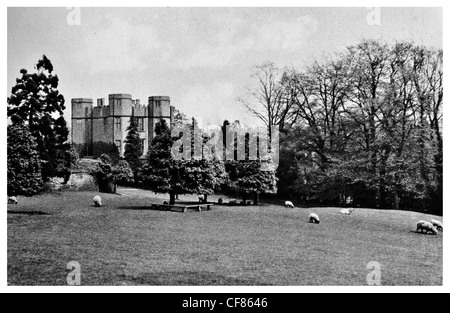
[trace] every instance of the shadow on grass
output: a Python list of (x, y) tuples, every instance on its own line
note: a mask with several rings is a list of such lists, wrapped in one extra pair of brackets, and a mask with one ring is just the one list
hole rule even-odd
[(133, 276), (125, 275), (122, 276), (126, 283), (134, 285), (161, 286), (161, 285), (170, 286), (245, 286), (257, 286), (267, 285), (269, 284), (264, 284), (252, 279), (243, 279), (224, 276), (215, 274), (216, 273), (202, 271), (198, 272), (194, 271), (186, 272), (180, 272), (172, 271), (174, 272), (150, 273), (143, 273), (137, 277)]
[(436, 236), (436, 237), (438, 236), (431, 233), (427, 232), (428, 233), (416, 231), (411, 230), (410, 232), (416, 234), (421, 235)]
[(138, 211), (163, 211), (163, 210), (155, 208), (156, 207), (148, 206), (121, 206), (117, 207), (117, 210), (121, 210)]
[(7, 211), (8, 214), (15, 215), (21, 215), (36, 216), (34, 215), (41, 216), (50, 215), (50, 214), (45, 212), (39, 211)]

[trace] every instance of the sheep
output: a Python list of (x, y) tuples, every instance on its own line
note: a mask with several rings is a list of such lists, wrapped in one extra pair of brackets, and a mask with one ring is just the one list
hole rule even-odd
[(237, 204), (237, 200), (235, 199), (231, 199), (233, 200), (229, 200), (228, 204), (232, 205), (236, 205)]
[(169, 205), (169, 202), (168, 201), (164, 201), (163, 204), (164, 205)]
[(219, 198), (218, 200), (218, 204), (223, 204), (223, 198)]
[(102, 206), (102, 202), (101, 197), (97, 195), (97, 197), (96, 195), (93, 199), (95, 208), (96, 207), (100, 207)]
[(294, 204), (290, 201), (285, 201), (285, 207), (292, 208), (293, 209), (294, 208)]
[(199, 195), (198, 197), (199, 203), (203, 203), (205, 200), (205, 199), (204, 195)]
[(18, 204), (18, 201), (16, 197), (14, 196), (10, 196), (12, 197), (8, 197), (8, 204)]
[(309, 223), (311, 223), (320, 224), (320, 220), (319, 216), (315, 213), (311, 213), (309, 216)]
[(353, 213), (354, 209), (341, 209), (340, 212), (341, 215), (351, 215)]
[(248, 201), (247, 200), (246, 205), (252, 205), (252, 201)]
[(442, 222), (441, 222), (437, 220), (431, 220), (431, 224), (432, 223), (434, 227), (436, 227), (438, 231), (443, 231), (443, 226)]
[(419, 230), (422, 234), (424, 230), (427, 235), (430, 231), (433, 235), (437, 235), (438, 234), (438, 230), (434, 227), (432, 223), (425, 221), (419, 221), (417, 224), (417, 232), (419, 232)]

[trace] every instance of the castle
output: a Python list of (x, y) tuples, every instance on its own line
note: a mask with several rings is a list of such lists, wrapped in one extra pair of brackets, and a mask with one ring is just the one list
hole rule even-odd
[(72, 118), (71, 135), (72, 143), (77, 150), (81, 157), (92, 156), (98, 156), (104, 153), (111, 152), (115, 144), (121, 157), (123, 157), (127, 132), (126, 130), (130, 123), (131, 116), (135, 116), (141, 141), (142, 155), (146, 154), (154, 136), (154, 130), (157, 122), (161, 119), (165, 119), (170, 126), (177, 112), (175, 108), (170, 105), (170, 97), (162, 96), (148, 97), (148, 105), (141, 105), (139, 99), (133, 100), (131, 94), (111, 94), (108, 98), (109, 102), (107, 106), (104, 98), (97, 100), (97, 105), (93, 106), (93, 100), (88, 98), (76, 98), (72, 99)]

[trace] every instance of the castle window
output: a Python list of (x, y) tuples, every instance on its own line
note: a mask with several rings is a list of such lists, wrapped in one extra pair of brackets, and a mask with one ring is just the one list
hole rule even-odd
[(141, 151), (141, 156), (144, 152), (145, 142), (145, 139), (141, 139), (140, 145)]
[(138, 125), (138, 130), (139, 132), (143, 132), (144, 130), (144, 118), (139, 118), (137, 119)]
[(121, 152), (121, 140), (117, 140), (116, 139), (115, 144), (117, 147), (120, 154)]
[(115, 129), (117, 130), (121, 130), (121, 118), (117, 118), (116, 116), (115, 121)]

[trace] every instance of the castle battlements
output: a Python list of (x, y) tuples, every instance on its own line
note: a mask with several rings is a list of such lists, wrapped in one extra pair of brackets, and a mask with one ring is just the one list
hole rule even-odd
[(72, 99), (72, 142), (79, 152), (80, 156), (97, 156), (110, 151), (106, 151), (113, 145), (117, 147), (121, 155), (123, 155), (127, 132), (126, 130), (129, 125), (131, 117), (136, 118), (143, 148), (143, 154), (146, 153), (151, 142), (154, 137), (154, 131), (156, 124), (160, 119), (164, 119), (171, 125), (173, 118), (178, 112), (170, 103), (170, 97), (164, 96), (153, 96), (148, 98), (148, 104), (141, 104), (140, 99), (133, 99), (131, 94), (109, 94), (107, 104), (104, 98), (98, 98), (95, 106), (93, 99), (87, 98), (76, 98)]

